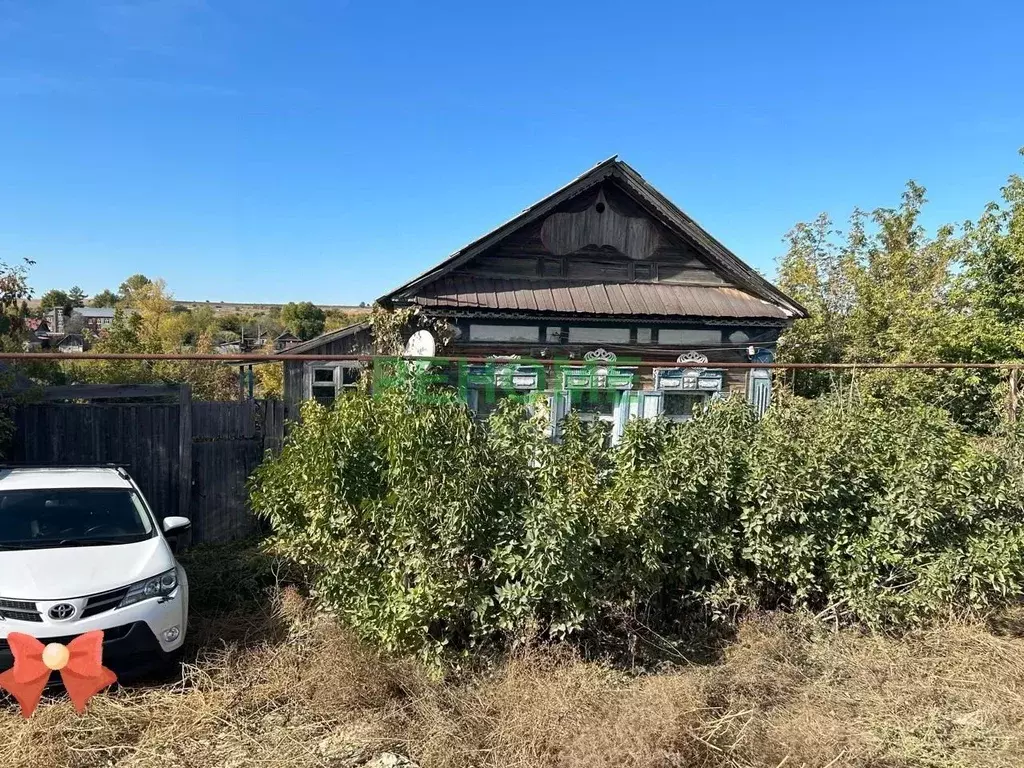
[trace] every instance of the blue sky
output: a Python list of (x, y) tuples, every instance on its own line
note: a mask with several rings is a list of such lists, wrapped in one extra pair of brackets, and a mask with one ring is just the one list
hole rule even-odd
[(1015, 151), (1024, 143), (1024, 7), (1018, 2), (727, 2), (406, 2), (350, 0), (0, 0), (0, 260), (36, 259), (31, 278), (36, 291), (79, 284), (91, 294), (137, 272), (164, 277), (178, 298), (247, 301), (369, 302), (615, 152), (743, 258), (770, 274), (788, 228), (825, 210), (843, 219), (854, 206), (894, 205), (910, 177), (929, 188), (928, 224), (972, 218), (1022, 164)]

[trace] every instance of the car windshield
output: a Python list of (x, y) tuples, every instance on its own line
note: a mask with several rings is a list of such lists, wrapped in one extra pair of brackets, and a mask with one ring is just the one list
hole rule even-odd
[(42, 489), (0, 492), (0, 549), (28, 549), (69, 546), (91, 546), (132, 543), (150, 538), (154, 535), (153, 523), (139, 496), (131, 489)]

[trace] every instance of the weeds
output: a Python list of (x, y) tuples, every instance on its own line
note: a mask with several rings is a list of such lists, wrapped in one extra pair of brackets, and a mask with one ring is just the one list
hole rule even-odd
[(592, 768), (601, 766), (743, 768), (790, 766), (987, 767), (1019, 765), (1024, 759), (1024, 612), (1004, 614), (994, 626), (954, 622), (895, 638), (848, 629), (836, 631), (809, 614), (761, 616), (745, 620), (717, 663), (668, 665), (656, 674), (643, 674), (581, 657), (567, 646), (522, 649), (492, 668), (439, 680), (434, 669), (373, 651), (316, 610), (292, 587), (273, 587), (254, 604), (263, 607), (231, 636), (248, 638), (199, 647), (177, 683), (161, 687), (114, 690), (93, 698), (85, 717), (76, 716), (67, 700), (46, 701), (27, 722), (11, 707), (0, 708), (0, 763), (7, 768), (80, 768), (110, 764), (135, 768), (263, 765), (287, 768), (362, 766), (384, 751), (407, 755), (424, 768)]

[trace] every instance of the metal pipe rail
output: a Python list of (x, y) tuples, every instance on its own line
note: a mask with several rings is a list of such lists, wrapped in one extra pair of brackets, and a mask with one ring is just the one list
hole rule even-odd
[[(180, 353), (100, 353), (8, 352), (0, 354), (0, 360), (27, 361), (55, 360), (67, 362), (117, 360), (158, 361), (196, 361), (234, 364), (252, 364), (296, 361), (349, 362), (373, 363), (377, 361), (403, 360), (443, 364), (448, 363), (486, 364), (502, 362), (508, 358), (476, 356), (440, 356), (426, 357), (404, 356), (316, 354), (246, 354), (232, 355)], [(994, 362), (960, 363), (938, 362), (888, 363), (791, 363), (723, 362), (711, 361), (696, 367), (723, 369), (861, 370), (921, 370), (990, 369), (1013, 370), (1024, 367), (1024, 363)], [(585, 364), (599, 364), (577, 358), (523, 358), (512, 358), (522, 364), (539, 365), (547, 367)], [(625, 358), (617, 364), (630, 367), (647, 368), (673, 366), (674, 360), (635, 360)]]

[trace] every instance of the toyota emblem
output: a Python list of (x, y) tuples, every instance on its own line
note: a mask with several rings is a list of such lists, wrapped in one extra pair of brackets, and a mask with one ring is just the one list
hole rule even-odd
[(49, 608), (48, 614), (51, 619), (58, 620), (67, 620), (74, 616), (76, 609), (72, 604), (66, 603), (58, 603)]

